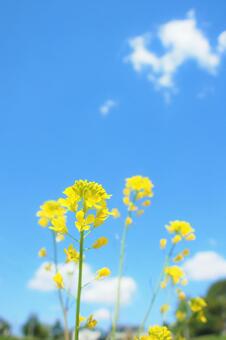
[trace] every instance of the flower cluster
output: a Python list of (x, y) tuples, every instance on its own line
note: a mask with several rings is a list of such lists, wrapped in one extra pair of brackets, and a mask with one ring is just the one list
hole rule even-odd
[[(111, 195), (107, 194), (103, 186), (95, 182), (90, 182), (86, 180), (78, 180), (71, 186), (66, 188), (63, 192), (65, 196), (55, 201), (48, 201), (43, 204), (37, 214), (39, 218), (39, 223), (42, 227), (46, 227), (51, 230), (54, 236), (55, 248), (55, 256), (56, 254), (56, 242), (63, 241), (66, 235), (70, 240), (70, 244), (63, 249), (66, 256), (65, 261), (67, 263), (71, 262), (78, 266), (78, 270), (79, 274), (77, 292), (76, 329), (75, 327), (76, 339), (78, 339), (79, 325), (86, 320), (86, 326), (93, 329), (97, 323), (92, 314), (87, 318), (80, 316), (80, 304), (82, 285), (82, 276), (84, 257), (84, 252), (91, 249), (98, 249), (108, 244), (108, 239), (105, 237), (100, 237), (90, 246), (85, 249), (85, 242), (88, 235), (96, 228), (105, 223), (109, 216), (118, 217), (119, 213), (117, 209), (108, 210), (107, 202)], [(55, 262), (55, 274), (53, 278), (57, 288), (61, 292), (65, 287), (64, 277), (58, 269), (58, 264)], [(107, 267), (103, 267), (96, 272), (95, 280), (100, 280), (110, 275), (111, 271)], [(74, 228), (70, 229), (67, 223), (67, 215), (70, 213), (74, 219)], [(47, 256), (47, 252), (45, 248), (40, 248), (38, 255), (41, 257)], [(45, 267), (48, 272), (52, 267), (51, 263), (46, 263)], [(62, 293), (60, 293), (60, 302), (64, 307)], [(76, 229), (79, 234), (79, 241), (74, 235)], [(77, 250), (74, 242), (79, 243), (79, 249)]]
[(137, 216), (141, 216), (144, 212), (143, 208), (149, 206), (151, 203), (150, 198), (153, 197), (153, 184), (149, 178), (148, 177), (136, 176), (132, 176), (134, 177), (127, 178), (126, 181), (125, 187), (123, 193), (124, 194), (123, 201), (126, 206), (127, 206), (128, 212), (130, 212), (129, 216), (125, 219), (125, 224), (128, 225), (132, 224), (133, 221), (131, 215), (132, 217), (132, 212), (136, 211)]
[(160, 326), (156, 325), (149, 328), (148, 335), (142, 335), (140, 338), (140, 340), (173, 340), (172, 335), (169, 329), (165, 326)]

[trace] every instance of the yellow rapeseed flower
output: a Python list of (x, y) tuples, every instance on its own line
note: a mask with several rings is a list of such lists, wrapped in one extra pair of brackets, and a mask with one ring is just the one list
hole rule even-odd
[(182, 239), (182, 237), (181, 236), (177, 234), (178, 235), (175, 235), (172, 239), (172, 243), (175, 244), (179, 243)]
[(62, 207), (59, 201), (49, 200), (51, 201), (48, 201), (44, 202), (44, 204), (40, 206), (40, 210), (37, 212), (37, 216), (40, 218), (38, 222), (42, 227), (47, 227), (49, 223), (54, 218), (58, 218), (56, 217), (62, 216), (66, 213), (65, 209)]
[(143, 209), (139, 209), (136, 214), (138, 217), (144, 214), (144, 210)]
[(170, 305), (168, 304), (163, 304), (160, 308), (160, 312), (163, 314), (167, 313), (170, 309)]
[(73, 262), (78, 263), (79, 259), (79, 254), (72, 244), (68, 246), (68, 249), (65, 248), (64, 251), (66, 255), (66, 263), (71, 262)]
[(172, 266), (166, 267), (164, 271), (167, 277), (167, 278), (172, 280), (173, 284), (177, 284), (181, 282), (185, 275), (183, 270), (179, 267), (174, 265), (175, 266)]
[(186, 313), (182, 311), (178, 310), (176, 313), (176, 316), (177, 320), (181, 322), (185, 320), (186, 318)]
[(172, 340), (172, 335), (168, 328), (165, 326), (159, 326), (158, 325), (150, 327), (148, 332), (149, 334), (149, 339), (152, 340)]
[(147, 200), (145, 201), (141, 204), (145, 207), (150, 206), (151, 202), (150, 200)]
[(184, 259), (184, 257), (182, 253), (180, 253), (174, 257), (173, 262), (177, 263), (183, 261)]
[(51, 223), (52, 225), (48, 228), (54, 231), (58, 234), (67, 234), (68, 232), (68, 230), (66, 224), (66, 217), (64, 216), (60, 216), (56, 218), (53, 218), (51, 221)]
[(64, 288), (64, 283), (62, 275), (58, 272), (53, 276), (54, 283), (55, 282), (58, 289), (60, 289)]
[(190, 255), (190, 250), (188, 249), (184, 249), (182, 252), (182, 253), (184, 257)]
[(98, 322), (93, 317), (93, 315), (90, 315), (87, 320), (86, 325), (89, 329), (91, 329), (95, 328)]
[(186, 299), (186, 294), (184, 293), (185, 292), (180, 289), (177, 289), (177, 295), (179, 299), (180, 301), (181, 299), (181, 301)]
[(46, 247), (45, 249), (44, 247), (40, 249), (38, 253), (38, 256), (41, 257), (46, 257), (47, 256), (47, 252)]
[(199, 297), (194, 297), (196, 298), (192, 298), (189, 302), (189, 305), (191, 309), (191, 311), (195, 313), (198, 312), (202, 311), (206, 306), (207, 308), (207, 304), (206, 302), (203, 298)]
[(86, 320), (86, 317), (85, 317), (81, 315), (79, 315), (79, 325)]
[(86, 217), (84, 211), (80, 210), (76, 213), (76, 217), (77, 221), (75, 222), (75, 226), (76, 226), (79, 232), (86, 231), (90, 229), (90, 225), (94, 223), (95, 219), (95, 216), (92, 214), (91, 214)]
[(125, 220), (125, 225), (127, 226), (131, 225), (133, 221), (131, 217), (127, 217)]
[(99, 280), (110, 275), (111, 273), (110, 269), (106, 267), (104, 267), (100, 269), (96, 272), (96, 279)]
[(111, 215), (115, 218), (119, 218), (120, 217), (120, 213), (118, 209), (117, 208), (113, 208), (111, 211)]
[(169, 232), (170, 233), (178, 234), (179, 235), (183, 238), (187, 239), (188, 238), (190, 234), (194, 234), (195, 230), (191, 227), (190, 223), (189, 223), (185, 221), (176, 220), (171, 222), (167, 225), (166, 224), (166, 228)]
[(201, 322), (202, 323), (206, 323), (207, 322), (207, 318), (204, 313), (205, 312), (201, 311), (197, 314), (197, 320)]
[(93, 243), (92, 248), (97, 249), (102, 247), (108, 244), (108, 239), (105, 237), (101, 237), (99, 238)]
[(65, 189), (64, 193), (66, 196), (66, 198), (62, 198), (60, 201), (62, 205), (63, 205), (73, 212), (74, 212), (78, 209), (78, 205), (81, 200), (84, 205), (86, 210), (89, 209), (99, 209), (106, 205), (106, 200), (111, 197), (105, 190), (101, 185), (95, 182), (91, 182), (86, 180), (78, 180), (71, 186)]
[(62, 234), (58, 233), (57, 235), (56, 233), (56, 242), (58, 242), (58, 243), (64, 240), (65, 238), (66, 237)]
[(149, 178), (147, 177), (140, 176), (138, 175), (139, 176), (134, 176), (126, 179), (126, 188), (128, 193), (130, 193), (132, 191), (139, 193), (139, 198), (150, 197), (154, 196), (153, 195), (153, 185)]
[(111, 213), (110, 214), (109, 210), (105, 207), (102, 208), (97, 210), (96, 217), (95, 215), (94, 227), (98, 227), (104, 223), (107, 219)]
[(165, 239), (160, 239), (160, 247), (161, 249), (165, 249), (167, 244), (167, 239), (163, 238)]

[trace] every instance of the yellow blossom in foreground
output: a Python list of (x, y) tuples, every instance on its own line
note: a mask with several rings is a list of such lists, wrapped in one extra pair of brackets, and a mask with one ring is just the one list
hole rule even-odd
[(191, 309), (191, 311), (195, 313), (198, 312), (202, 311), (206, 306), (207, 308), (207, 304), (206, 302), (203, 298), (199, 297), (195, 297), (197, 298), (193, 298), (189, 301), (189, 305)]
[(186, 313), (182, 311), (178, 310), (176, 313), (176, 316), (177, 320), (181, 322), (185, 320), (186, 318)]
[(68, 249), (65, 248), (64, 251), (66, 255), (66, 263), (71, 262), (73, 262), (78, 263), (79, 259), (79, 254), (72, 244), (68, 246)]
[(119, 218), (120, 217), (120, 213), (118, 209), (117, 208), (113, 208), (111, 211), (111, 215), (115, 218)]
[(58, 289), (60, 289), (64, 288), (64, 283), (62, 275), (58, 272), (53, 276), (54, 283), (55, 282)]
[(76, 217), (77, 221), (76, 220), (75, 224), (79, 232), (86, 231), (90, 229), (90, 225), (94, 223), (95, 219), (95, 216), (92, 214), (91, 214), (86, 217), (85, 216), (84, 212), (81, 210), (76, 213)]
[(108, 239), (105, 237), (101, 237), (99, 238), (93, 243), (92, 248), (97, 249), (102, 247), (108, 244)]
[(168, 328), (164, 326), (160, 326), (156, 325), (149, 328), (149, 339), (152, 340), (172, 340), (172, 335)]
[(176, 266), (168, 266), (170, 267), (166, 267), (164, 271), (168, 279), (169, 277), (172, 280), (173, 284), (178, 284), (181, 280), (182, 279), (183, 279), (185, 275), (183, 270), (180, 267)]
[(104, 267), (100, 269), (96, 272), (96, 278), (97, 280), (101, 279), (110, 275), (111, 273), (110, 269), (106, 267)]
[(125, 220), (125, 224), (126, 226), (131, 225), (133, 221), (131, 217), (127, 217)]
[(48, 255), (47, 254), (46, 247), (45, 249), (44, 247), (40, 249), (38, 253), (39, 258), (40, 257), (44, 257)]
[(100, 209), (106, 205), (106, 200), (110, 198), (111, 196), (107, 194), (103, 186), (95, 182), (90, 182), (86, 180), (78, 180), (71, 186), (65, 189), (64, 193), (67, 197), (60, 200), (61, 204), (68, 208), (70, 211), (74, 212), (77, 210), (79, 202), (83, 201), (86, 210), (91, 209)]
[(67, 234), (68, 232), (68, 230), (66, 224), (66, 220), (65, 216), (61, 216), (57, 218), (55, 218), (51, 220), (52, 226), (51, 226), (48, 228), (54, 231), (58, 234)]
[(187, 239), (187, 238), (190, 234), (194, 234), (194, 230), (188, 222), (184, 221), (177, 220), (169, 223), (170, 224), (166, 226), (166, 228), (169, 232), (170, 233), (174, 233), (179, 235), (182, 237)]
[(86, 324), (89, 329), (91, 329), (95, 328), (98, 322), (93, 317), (93, 315), (90, 315), (87, 320)]
[(54, 218), (56, 218), (60, 216), (63, 216), (66, 212), (65, 210), (58, 201), (50, 200), (51, 201), (46, 201), (41, 207), (40, 205), (40, 210), (38, 211), (37, 216), (41, 218), (39, 219), (38, 223), (43, 227), (47, 227), (48, 223)]
[(163, 304), (160, 308), (160, 312), (163, 314), (167, 313), (170, 309), (170, 305), (168, 304)]
[(165, 249), (167, 244), (167, 239), (161, 239), (160, 242), (160, 247), (161, 249)]

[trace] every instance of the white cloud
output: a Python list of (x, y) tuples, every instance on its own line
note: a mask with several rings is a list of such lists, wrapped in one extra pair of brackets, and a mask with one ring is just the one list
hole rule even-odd
[(164, 50), (163, 55), (158, 55), (149, 47), (150, 41), (150, 34), (146, 34), (131, 38), (129, 44), (132, 50), (131, 54), (126, 57), (125, 61), (131, 63), (136, 72), (146, 71), (147, 77), (158, 88), (166, 89), (171, 91), (175, 88), (174, 77), (179, 68), (187, 61), (192, 60), (196, 62), (199, 67), (212, 74), (215, 74), (221, 61), (222, 54), (226, 49), (226, 30), (219, 35), (218, 40), (217, 47), (213, 48), (202, 30), (197, 27), (197, 22), (195, 16), (194, 11), (189, 11), (185, 19), (179, 20), (172, 20), (160, 26), (157, 33), (157, 36)]
[[(92, 303), (100, 303), (110, 305), (114, 304), (116, 296), (117, 285), (118, 277), (109, 277), (102, 281), (94, 281), (95, 275), (91, 268), (88, 264), (84, 264), (83, 269), (83, 285), (91, 281), (91, 284), (84, 288), (82, 294), (82, 298), (83, 302)], [(55, 273), (55, 268), (53, 264), (51, 271), (46, 271), (45, 268), (46, 263), (43, 263), (36, 271), (33, 277), (29, 280), (28, 284), (28, 288), (35, 290), (44, 292), (48, 292), (56, 290), (55, 284), (52, 279)], [(68, 291), (69, 288), (72, 294), (76, 295), (76, 284), (78, 272), (77, 266), (75, 266), (71, 263), (66, 264), (59, 264), (58, 269), (62, 275), (64, 279), (65, 287)], [(126, 305), (132, 302), (132, 300), (136, 291), (136, 283), (134, 279), (130, 277), (123, 277), (121, 284), (121, 301), (122, 305)]]
[(226, 259), (217, 253), (213, 251), (208, 251), (204, 252), (199, 252), (186, 262), (184, 266), (185, 271), (187, 274), (188, 278), (195, 281), (216, 280), (223, 277), (226, 277)]
[(102, 308), (100, 309), (99, 309), (95, 311), (94, 311), (93, 315), (95, 316), (93, 317), (99, 321), (97, 322), (102, 321), (110, 321), (111, 319), (111, 314), (109, 310), (110, 309)]
[(117, 106), (117, 102), (111, 99), (106, 100), (100, 107), (99, 110), (101, 114), (101, 115), (106, 116), (108, 115), (113, 108)]
[[(112, 278), (109, 278), (102, 281), (95, 282), (86, 289), (84, 290), (83, 295), (83, 301), (90, 303), (101, 303), (110, 305), (114, 304), (116, 298), (117, 284), (118, 280), (116, 276)], [(133, 278), (129, 277), (123, 277), (121, 284), (121, 304), (124, 305), (130, 304), (134, 295), (136, 291), (136, 283)]]

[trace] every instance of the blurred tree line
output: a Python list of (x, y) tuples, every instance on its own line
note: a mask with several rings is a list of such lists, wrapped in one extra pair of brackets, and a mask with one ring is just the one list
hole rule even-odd
[[(205, 312), (207, 319), (207, 323), (201, 323), (194, 318), (192, 316), (188, 322), (188, 332), (192, 338), (201, 335), (206, 335), (215, 334), (219, 335), (226, 334), (226, 280), (221, 280), (210, 286), (210, 287), (205, 297), (204, 297), (207, 303), (207, 309), (206, 307)], [(175, 330), (180, 328), (180, 321), (177, 321), (173, 327)], [(183, 302), (181, 302), (177, 310), (183, 310)]]
[[(64, 338), (64, 332), (63, 327), (60, 321), (58, 320), (51, 326), (46, 325), (41, 322), (36, 315), (30, 315), (27, 320), (22, 327), (22, 334), (26, 337), (30, 338), (45, 339), (49, 339), (60, 340)], [(12, 334), (11, 333), (11, 327), (9, 323), (5, 320), (1, 318), (0, 319), (0, 336), (4, 336), (7, 337)]]

